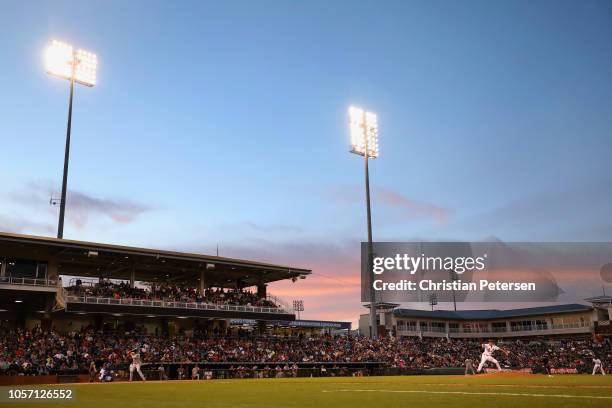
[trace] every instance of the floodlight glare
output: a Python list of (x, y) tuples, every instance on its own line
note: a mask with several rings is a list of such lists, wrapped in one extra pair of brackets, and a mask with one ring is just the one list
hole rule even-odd
[(365, 157), (367, 149), (367, 156), (370, 158), (376, 158), (379, 156), (378, 131), (377, 114), (365, 111), (356, 107), (349, 107), (349, 121), (351, 141), (351, 152)]
[(50, 74), (69, 80), (74, 79), (74, 81), (80, 84), (91, 87), (95, 86), (96, 82), (97, 56), (90, 52), (79, 49), (75, 51), (71, 45), (55, 40), (54, 39), (47, 49), (45, 55), (45, 59), (46, 71)]

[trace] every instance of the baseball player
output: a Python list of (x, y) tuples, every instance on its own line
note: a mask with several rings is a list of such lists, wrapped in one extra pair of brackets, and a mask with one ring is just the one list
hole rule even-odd
[(199, 380), (200, 378), (200, 369), (197, 365), (192, 368), (192, 372), (191, 379), (194, 380)]
[(601, 361), (599, 358), (595, 357), (596, 358), (593, 358), (594, 367), (593, 368), (592, 375), (595, 375), (598, 371), (602, 372), (600, 373), (605, 376), (606, 374)]
[(542, 359), (542, 365), (546, 374), (549, 376), (547, 377), (552, 377), (552, 373), (551, 371), (549, 358), (546, 356), (545, 355)]
[(508, 352), (501, 349), (494, 344), (492, 340), (489, 340), (488, 343), (482, 344), (483, 350), (480, 363), (478, 367), (477, 372), (481, 372), (486, 362), (490, 362), (496, 365), (498, 371), (502, 371), (498, 361), (493, 357), (493, 353), (498, 350), (500, 350), (508, 356)]
[(89, 381), (94, 383), (96, 375), (97, 371), (97, 368), (94, 360), (92, 360), (90, 361), (89, 370)]
[(473, 361), (471, 358), (467, 358), (465, 361), (465, 375), (468, 375), (468, 371), (470, 371), (472, 375), (475, 375), (475, 373), (473, 365)]
[(112, 369), (110, 363), (104, 363), (100, 371), (99, 381), (103, 382), (112, 382), (113, 380), (113, 374)]
[(132, 362), (129, 367), (129, 381), (131, 382), (133, 379), (133, 375), (134, 371), (138, 371), (137, 372), (142, 380), (142, 381), (146, 381), (146, 380), (141, 370), (141, 358), (140, 354), (137, 349), (134, 349), (129, 352), (129, 354), (132, 360)]

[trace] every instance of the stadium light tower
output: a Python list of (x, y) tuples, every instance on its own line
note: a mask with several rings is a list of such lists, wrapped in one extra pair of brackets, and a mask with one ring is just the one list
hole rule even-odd
[[(351, 143), (351, 153), (364, 156), (367, 222), (368, 242), (367, 251), (368, 273), (373, 283), (373, 254), (372, 231), (369, 179), (369, 158), (375, 159), (379, 156), (377, 115), (359, 108), (353, 107), (349, 107), (349, 120)], [(370, 337), (374, 340), (377, 336), (377, 320), (375, 291), (371, 283), (370, 286)]]
[(80, 49), (74, 50), (72, 46), (55, 40), (53, 40), (46, 50), (45, 55), (45, 65), (47, 73), (65, 79), (69, 80), (70, 84), (66, 142), (60, 208), (57, 237), (63, 238), (68, 170), (70, 143), (73, 97), (74, 85), (76, 83), (91, 87), (95, 86), (96, 82), (97, 58), (95, 54)]

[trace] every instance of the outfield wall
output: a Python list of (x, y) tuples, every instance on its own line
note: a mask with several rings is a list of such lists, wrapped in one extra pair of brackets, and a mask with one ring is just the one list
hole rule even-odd
[[(344, 364), (316, 362), (312, 363), (300, 363), (297, 371), (288, 370), (276, 371), (277, 366), (283, 367), (283, 364), (271, 363), (267, 364), (257, 363), (201, 363), (197, 364), (200, 369), (200, 380), (211, 379), (270, 378), (317, 377), (385, 376), (412, 376), (435, 375), (464, 375), (465, 367), (413, 368), (384, 367), (381, 363), (350, 363)], [(78, 382), (89, 382), (89, 376), (85, 374), (66, 374), (64, 375), (29, 376), (0, 376), (0, 386), (67, 383)], [(183, 366), (185, 375), (182, 379), (191, 380), (191, 370), (195, 364), (166, 363), (162, 364), (145, 364), (142, 369), (148, 381), (165, 380), (178, 380), (178, 366)], [(504, 369), (505, 373), (525, 374), (544, 373), (543, 367), (532, 367), (534, 368)], [(553, 374), (570, 374), (589, 373), (588, 366), (580, 369), (573, 369), (555, 368), (551, 369)], [(127, 366), (115, 369), (115, 382), (128, 381)], [(498, 370), (487, 368), (485, 373), (496, 373)], [(269, 370), (263, 370), (265, 366), (269, 366)], [(134, 381), (140, 381), (137, 375)], [(163, 372), (158, 369), (163, 366)], [(98, 374), (95, 381), (98, 382)]]

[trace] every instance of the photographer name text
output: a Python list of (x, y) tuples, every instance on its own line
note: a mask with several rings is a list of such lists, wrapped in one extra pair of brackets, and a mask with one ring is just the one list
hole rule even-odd
[(482, 279), (477, 282), (463, 282), (460, 280), (444, 281), (436, 281), (424, 279), (419, 281), (412, 281), (404, 279), (394, 282), (387, 282), (379, 279), (372, 282), (373, 288), (377, 291), (415, 291), (419, 290), (424, 291), (520, 291), (536, 291), (536, 284), (533, 282), (514, 282), (492, 281)]

